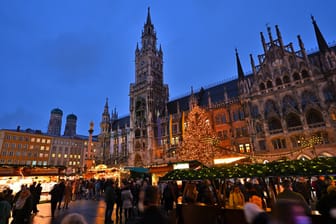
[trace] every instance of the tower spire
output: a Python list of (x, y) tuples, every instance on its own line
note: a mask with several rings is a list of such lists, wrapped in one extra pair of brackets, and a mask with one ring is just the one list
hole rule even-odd
[(250, 60), (252, 69), (254, 76), (256, 73), (255, 63), (253, 57), (253, 56), (254, 55), (250, 54)]
[(282, 51), (284, 48), (284, 46), (281, 33), (279, 28), (278, 25), (275, 25), (277, 35), (278, 39), (281, 49)]
[(265, 53), (267, 49), (266, 47), (266, 43), (265, 38), (262, 31), (261, 33), (260, 31), (260, 33), (262, 44), (264, 51)]
[(328, 45), (321, 32), (315, 20), (314, 16), (311, 16), (312, 22), (314, 27), (315, 33), (317, 40), (319, 48), (319, 50), (323, 53), (325, 53), (329, 49)]
[(306, 51), (302, 40), (300, 35), (297, 36), (301, 52), (303, 57), (306, 63), (307, 61), (308, 63), (308, 59)]
[(244, 79), (244, 74), (241, 64), (239, 57), (237, 48), (235, 49), (236, 55), (237, 66), (238, 74), (238, 79), (240, 80)]
[(267, 23), (267, 31), (269, 36), (270, 42), (272, 45), (273, 43), (273, 39), (271, 29), (271, 28)]
[(147, 25), (151, 25), (151, 20), (150, 11), (150, 7), (148, 7), (148, 10), (146, 23)]

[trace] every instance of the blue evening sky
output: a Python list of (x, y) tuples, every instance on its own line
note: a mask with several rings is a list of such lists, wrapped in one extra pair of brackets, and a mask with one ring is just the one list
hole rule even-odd
[(275, 39), (275, 25), (279, 25), (285, 45), (292, 41), (295, 49), (299, 49), (296, 35), (300, 34), (307, 50), (311, 52), (318, 48), (310, 16), (314, 16), (327, 42), (335, 45), (336, 35), (336, 0), (284, 0), (280, 1), (270, 0), (168, 0), (28, 0), (1, 0), (0, 5), (0, 66), (1, 84), (0, 129), (14, 129), (20, 124), (21, 129), (32, 128), (46, 132), (50, 116), (50, 111), (54, 108), (63, 109), (63, 135), (66, 116), (72, 113), (78, 116), (77, 133), (87, 135), (90, 121), (95, 123), (94, 135), (99, 133), (99, 126), (106, 98), (109, 99), (110, 112), (115, 107), (121, 117), (129, 114), (129, 85), (135, 81), (134, 53), (137, 42), (141, 43), (141, 34), (147, 15), (147, 8), (150, 7), (152, 21), (157, 32), (158, 44), (162, 45), (164, 56), (164, 82), (169, 85), (170, 99), (189, 94), (192, 85), (196, 90), (237, 76), (234, 48), (238, 48), (240, 57), (245, 73), (252, 71), (248, 54), (252, 54), (257, 65), (257, 55), (263, 53), (259, 32), (263, 32), (268, 42), (266, 25), (270, 25)]

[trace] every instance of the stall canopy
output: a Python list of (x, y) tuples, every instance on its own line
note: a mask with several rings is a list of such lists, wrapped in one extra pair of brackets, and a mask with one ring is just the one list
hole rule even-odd
[(129, 170), (133, 172), (142, 173), (149, 173), (149, 169), (148, 168), (140, 167), (124, 167), (125, 170)]

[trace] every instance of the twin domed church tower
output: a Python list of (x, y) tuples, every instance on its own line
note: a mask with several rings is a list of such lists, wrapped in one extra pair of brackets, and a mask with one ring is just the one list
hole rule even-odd
[[(143, 28), (141, 39), (141, 45), (137, 44), (135, 51), (135, 82), (130, 84), (130, 115), (119, 118), (115, 108), (110, 117), (107, 99), (104, 109), (100, 126), (100, 133), (98, 137), (103, 152), (104, 164), (113, 165), (142, 166), (174, 162), (178, 160), (177, 155), (186, 136), (185, 132), (188, 125), (187, 117), (196, 105), (206, 112), (207, 118), (206, 122), (216, 134), (216, 145), (223, 155), (232, 154), (248, 155), (252, 156), (257, 160), (263, 157), (269, 160), (274, 160), (285, 157), (291, 159), (305, 158), (310, 159), (316, 156), (335, 156), (336, 136), (336, 65), (335, 46), (329, 46), (325, 40), (314, 18), (312, 17), (313, 26), (320, 51), (311, 54), (307, 54), (300, 36), (298, 36), (299, 51), (295, 51), (292, 43), (286, 45), (283, 40), (279, 29), (276, 25), (276, 38), (273, 38), (270, 26), (268, 30), (269, 42), (261, 32), (261, 40), (264, 51), (263, 55), (258, 55), (259, 65), (255, 65), (252, 55), (250, 56), (253, 73), (244, 75), (237, 50), (236, 52), (237, 68), (237, 79), (196, 91), (192, 90), (190, 95), (170, 101), (168, 85), (163, 83), (163, 52), (161, 46), (157, 47), (157, 39), (155, 30), (151, 20), (149, 8), (147, 18)], [(60, 117), (59, 111), (55, 111), (55, 119)], [(69, 120), (69, 129), (75, 125)], [(60, 131), (55, 127), (55, 133)]]
[[(47, 134), (54, 136), (61, 136), (62, 120), (63, 115), (63, 111), (61, 109), (57, 108), (56, 108), (51, 111)], [(66, 118), (66, 123), (64, 133), (63, 137), (64, 136), (75, 136), (76, 134), (77, 120), (77, 116), (73, 114), (69, 114)]]

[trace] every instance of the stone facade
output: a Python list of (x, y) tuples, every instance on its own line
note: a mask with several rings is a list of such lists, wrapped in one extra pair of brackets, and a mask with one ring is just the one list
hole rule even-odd
[(276, 38), (273, 38), (271, 27), (267, 28), (269, 42), (261, 32), (261, 40), (264, 51), (258, 58), (259, 65), (255, 65), (254, 58), (250, 55), (252, 70), (252, 74), (244, 74), (237, 51), (236, 52), (238, 78), (233, 80), (196, 91), (192, 89), (190, 95), (169, 101), (168, 86), (163, 83), (163, 54), (161, 46), (157, 50), (156, 41), (156, 33), (148, 10), (147, 18), (142, 34), (142, 43), (140, 48), (137, 44), (135, 55), (135, 83), (130, 84), (130, 115), (119, 119), (115, 110), (112, 114), (110, 137), (110, 164), (116, 165), (143, 166), (173, 162), (177, 160), (176, 153), (183, 140), (184, 122), (193, 102), (206, 110), (213, 129), (217, 132), (216, 146), (222, 150), (223, 157), (237, 154), (250, 156), (253, 160), (261, 162), (285, 158), (292, 159), (304, 158), (309, 159), (319, 156), (336, 156), (336, 91), (336, 65), (335, 46), (328, 46), (313, 17), (312, 18), (313, 26), (320, 51), (308, 54), (299, 35), (298, 38), (299, 50), (295, 51), (292, 43), (284, 44), (282, 38), (279, 27), (275, 26)]

